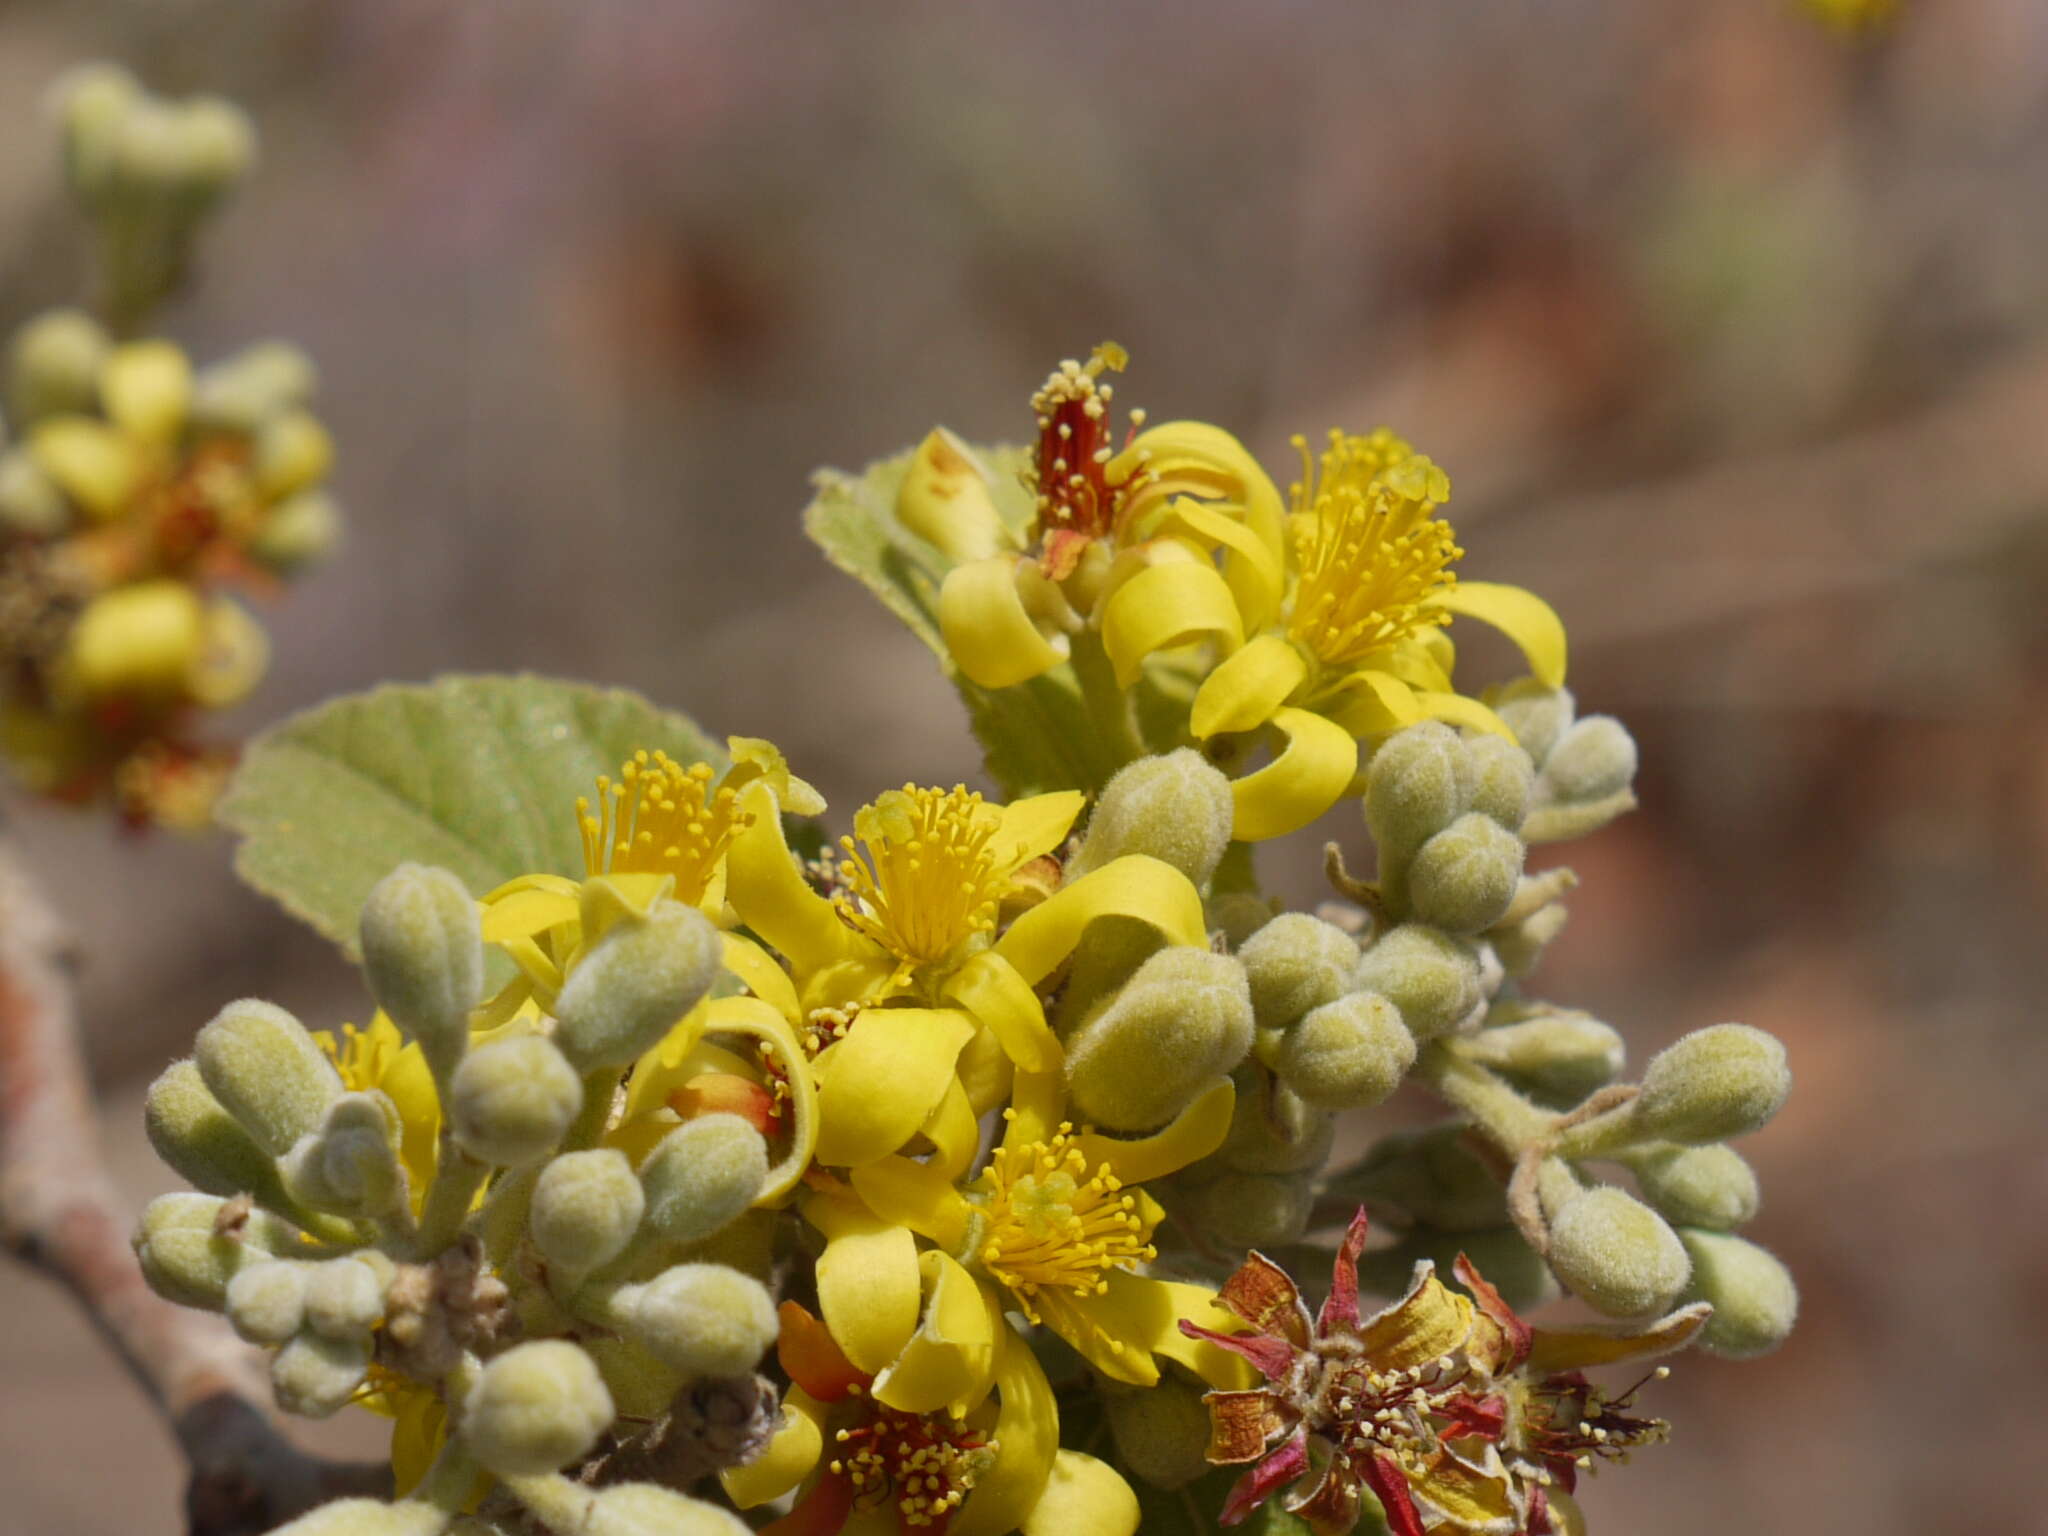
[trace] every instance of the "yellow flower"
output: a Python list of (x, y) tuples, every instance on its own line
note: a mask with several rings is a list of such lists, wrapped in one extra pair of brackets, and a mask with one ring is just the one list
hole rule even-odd
[(349, 1091), (380, 1091), (397, 1107), (402, 1129), (400, 1150), (416, 1215), (436, 1169), (440, 1108), (432, 1077), (418, 1042), (407, 1042), (392, 1020), (379, 1009), (366, 1030), (344, 1023), (340, 1037), (329, 1031), (314, 1031), (315, 1040), (335, 1066)]
[[(1177, 1325), (1182, 1316), (1212, 1318), (1217, 1327), (1233, 1327), (1205, 1287), (1156, 1278), (1141, 1272), (1155, 1255), (1149, 1239), (1164, 1213), (1142, 1186), (1213, 1152), (1228, 1130), (1235, 1094), (1229, 1079), (1219, 1079), (1162, 1132), (1130, 1142), (1086, 1132), (1056, 1118), (1061, 1097), (1057, 1076), (1020, 1076), (1001, 1148), (963, 1192), (940, 1163), (890, 1156), (849, 1173), (854, 1200), (823, 1190), (806, 1202), (806, 1216), (828, 1236), (816, 1273), (823, 1317), (851, 1361), (874, 1375), (876, 1400), (909, 1411), (972, 1406), (986, 1391), (992, 1366), (991, 1339), (1009, 1309), (1059, 1334), (1103, 1375), (1142, 1387), (1160, 1379), (1155, 1354), (1175, 1361), (1214, 1383), (1237, 1386), (1249, 1373), (1207, 1341), (1190, 1338)], [(920, 1252), (917, 1237), (936, 1245)]]
[(1898, 0), (1803, 0), (1806, 9), (1826, 23), (1845, 33), (1875, 30), (1892, 22), (1896, 17), (1899, 7)]
[(1276, 837), (1305, 826), (1347, 793), (1359, 769), (1357, 742), (1431, 717), (1505, 734), (1505, 728), (1484, 704), (1457, 692), (1451, 678), (1454, 652), (1443, 630), (1455, 616), (1470, 616), (1497, 627), (1520, 647), (1533, 673), (1549, 687), (1563, 684), (1567, 646), (1561, 622), (1544, 601), (1516, 586), (1460, 581), (1454, 567), (1464, 552), (1438, 510), (1450, 495), (1449, 479), (1437, 465), (1388, 432), (1353, 438), (1334, 431), (1319, 461), (1310, 461), (1303, 440), (1304, 476), (1293, 488), (1290, 522), (1296, 583), (1282, 624), (1244, 645), (1210, 673), (1194, 696), (1189, 725), (1197, 739), (1276, 733), (1285, 743), (1272, 762), (1234, 781), (1235, 837), (1248, 842)]

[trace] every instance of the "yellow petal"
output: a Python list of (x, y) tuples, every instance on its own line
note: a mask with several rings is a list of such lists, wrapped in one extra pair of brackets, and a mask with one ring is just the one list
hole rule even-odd
[(895, 505), (896, 517), (905, 527), (939, 549), (955, 565), (992, 556), (1014, 544), (991, 495), (987, 473), (964, 442), (943, 428), (934, 428), (914, 452), (898, 491)]
[(141, 446), (104, 422), (82, 416), (58, 416), (37, 423), (27, 445), (36, 465), (87, 515), (102, 522), (120, 516), (140, 488), (147, 468)]
[(1357, 745), (1348, 730), (1311, 711), (1288, 707), (1276, 711), (1272, 724), (1289, 738), (1285, 749), (1265, 767), (1232, 783), (1234, 810), (1232, 837), (1247, 842), (1281, 837), (1309, 824), (1335, 804), (1350, 784), (1357, 767)]
[(1042, 1492), (1022, 1525), (1023, 1536), (1133, 1536), (1140, 1522), (1140, 1508), (1134, 1492), (1121, 1476), (1108, 1465), (1085, 1453), (1061, 1448), (1056, 1454), (1051, 1473)]
[(1151, 565), (1114, 588), (1102, 611), (1102, 639), (1120, 685), (1129, 688), (1141, 676), (1144, 659), (1155, 651), (1204, 639), (1215, 639), (1225, 651), (1234, 651), (1243, 641), (1243, 626), (1233, 594), (1214, 566), (1203, 560), (1187, 559)]
[(128, 343), (115, 348), (104, 363), (100, 381), (101, 402), (108, 418), (127, 433), (151, 444), (167, 444), (178, 436), (186, 418), (192, 391), (192, 368), (184, 352), (172, 343), (157, 340)]
[(1547, 688), (1563, 687), (1567, 666), (1567, 638), (1563, 624), (1553, 609), (1542, 599), (1520, 587), (1503, 584), (1460, 580), (1434, 597), (1434, 606), (1457, 615), (1475, 618), (1501, 631), (1520, 648), (1534, 676)]
[(1433, 1266), (1426, 1261), (1419, 1264), (1408, 1294), (1367, 1321), (1360, 1328), (1365, 1353), (1387, 1370), (1406, 1369), (1438, 1359), (1459, 1349), (1471, 1331), (1473, 1308), (1469, 1299), (1447, 1288), (1435, 1277)]
[(1203, 682), (1194, 699), (1190, 719), (1191, 734), (1202, 740), (1222, 732), (1249, 731), (1267, 723), (1304, 679), (1308, 668), (1298, 649), (1275, 634), (1256, 637), (1217, 666)]
[(1105, 1341), (1112, 1339), (1124, 1347), (1113, 1355), (1068, 1336), (1097, 1367), (1119, 1380), (1145, 1385), (1157, 1379), (1158, 1371), (1151, 1358), (1156, 1353), (1188, 1366), (1213, 1384), (1232, 1390), (1251, 1385), (1253, 1368), (1206, 1341), (1191, 1339), (1178, 1326), (1183, 1316), (1221, 1331), (1232, 1331), (1241, 1325), (1215, 1305), (1215, 1293), (1205, 1288), (1116, 1270), (1104, 1275), (1105, 1288), (1100, 1294), (1078, 1297), (1073, 1306)]
[(869, 1375), (878, 1374), (896, 1358), (917, 1327), (922, 1288), (915, 1238), (907, 1227), (882, 1224), (870, 1217), (863, 1223), (826, 1203), (843, 1230), (831, 1237), (816, 1266), (819, 1302), (826, 1325), (850, 1362)]
[(793, 1021), (801, 1015), (794, 984), (777, 961), (759, 946), (741, 936), (728, 933), (722, 935), (723, 964), (761, 1000), (776, 1008), (785, 1018)]
[(972, 1208), (941, 1168), (903, 1156), (890, 1156), (850, 1171), (849, 1180), (864, 1205), (877, 1219), (907, 1228), (953, 1251), (961, 1247), (973, 1218)]
[(1064, 1105), (1064, 1078), (1062, 1073), (1030, 1074), (1019, 1071), (1014, 1078), (1012, 1102), (1005, 1112), (1005, 1128), (1002, 1145), (1015, 1149), (1048, 1140), (1056, 1134), (1062, 1121)]
[(1056, 1072), (1063, 1060), (1063, 1050), (1045, 1018), (1043, 1008), (1031, 986), (1008, 959), (994, 951), (984, 951), (972, 957), (947, 979), (944, 989), (945, 998), (960, 1005), (986, 1026), (1021, 1072)]
[(856, 1167), (893, 1153), (914, 1137), (938, 1106), (954, 1076), (954, 1063), (974, 1028), (971, 1019), (961, 1011), (906, 1008), (873, 1008), (860, 1011), (845, 1035), (818, 1058), (819, 1161), (834, 1167)]
[(948, 649), (963, 674), (983, 688), (1003, 688), (1031, 680), (1063, 662), (1066, 654), (1065, 636), (1046, 637), (1027, 609), (1018, 584), (1036, 574), (1036, 567), (1011, 555), (997, 555), (954, 567), (945, 576), (939, 596), (939, 624)]
[(1199, 1094), (1162, 1130), (1141, 1139), (1125, 1140), (1087, 1131), (1077, 1137), (1078, 1148), (1091, 1167), (1106, 1163), (1124, 1185), (1138, 1185), (1167, 1176), (1216, 1151), (1228, 1132), (1234, 1109), (1235, 1087), (1230, 1078), (1220, 1078)]
[(1012, 869), (1059, 847), (1086, 803), (1085, 792), (1074, 790), (1032, 796), (1011, 803), (1003, 809), (1000, 826), (990, 844), (990, 853), (1005, 867)]
[(785, 842), (776, 796), (765, 782), (755, 781), (740, 793), (740, 810), (752, 814), (752, 821), (734, 840), (727, 858), (728, 880), (727, 899), (743, 921), (790, 961), (800, 977), (851, 956), (857, 949), (856, 937), (840, 920), (833, 905), (807, 885)]
[(782, 1495), (798, 1485), (816, 1465), (823, 1451), (823, 1435), (818, 1407), (800, 1388), (792, 1387), (782, 1405), (779, 1425), (765, 1448), (751, 1462), (722, 1469), (719, 1476), (722, 1488), (739, 1509), (750, 1509)]
[(791, 1112), (789, 1147), (782, 1159), (772, 1166), (755, 1205), (762, 1206), (777, 1202), (792, 1189), (812, 1164), (822, 1126), (810, 1061), (787, 1023), (774, 1008), (754, 998), (731, 997), (714, 999), (702, 1005), (685, 1020), (704, 1032), (747, 1035), (767, 1045), (774, 1052), (789, 1089)]
[(1238, 605), (1244, 629), (1249, 633), (1265, 626), (1277, 613), (1285, 582), (1282, 557), (1245, 524), (1208, 505), (1183, 497), (1175, 499), (1154, 528), (1133, 529), (1135, 537), (1174, 536), (1187, 538), (1205, 551), (1221, 547), (1225, 552), (1223, 575)]
[(981, 1126), (965, 1090), (956, 1075), (949, 1080), (944, 1097), (922, 1128), (926, 1138), (932, 1142), (934, 1149), (932, 1165), (952, 1181), (965, 1175), (979, 1149)]
[(1476, 1536), (1510, 1536), (1520, 1525), (1505, 1471), (1496, 1453), (1489, 1456), (1491, 1468), (1478, 1469), (1446, 1451), (1427, 1464), (1420, 1474), (1409, 1474), (1410, 1490), (1422, 1507), (1441, 1518), (1429, 1522)]
[(88, 603), (71, 627), (64, 667), (67, 686), (90, 699), (141, 693), (174, 698), (184, 692), (186, 680), (200, 660), (205, 642), (205, 613), (197, 594), (188, 585), (169, 579), (158, 579), (104, 593)]
[(1529, 1373), (1539, 1377), (1653, 1357), (1683, 1348), (1707, 1322), (1712, 1310), (1706, 1303), (1695, 1303), (1672, 1313), (1646, 1328), (1630, 1324), (1610, 1330), (1594, 1325), (1565, 1330), (1540, 1328), (1535, 1330), (1528, 1359)]
[(1330, 687), (1323, 706), (1324, 714), (1354, 737), (1376, 736), (1397, 730), (1427, 717), (1411, 685), (1392, 672), (1375, 667), (1361, 666), (1347, 673)]
[(263, 677), (270, 656), (267, 635), (257, 620), (236, 602), (219, 597), (206, 606), (202, 648), (187, 673), (184, 690), (191, 699), (206, 708), (226, 708), (246, 697)]
[(1150, 477), (1131, 497), (1130, 515), (1135, 519), (1145, 516), (1152, 501), (1187, 495), (1219, 501), (1239, 510), (1245, 524), (1279, 561), (1284, 555), (1284, 505), (1277, 489), (1256, 460), (1233, 435), (1208, 423), (1176, 421), (1150, 426), (1108, 469), (1109, 482), (1118, 485), (1142, 463)]
[(1069, 955), (1090, 922), (1103, 915), (1135, 917), (1158, 929), (1170, 944), (1201, 945), (1208, 941), (1199, 893), (1180, 871), (1150, 856), (1133, 854), (1116, 859), (1067, 886), (1017, 919), (992, 950), (1013, 965), (1028, 986), (1037, 986)]
[(1165, 1288), (1167, 1308), (1176, 1319), (1170, 1335), (1162, 1333), (1149, 1345), (1152, 1350), (1188, 1368), (1212, 1387), (1227, 1391), (1244, 1390), (1255, 1384), (1259, 1374), (1248, 1361), (1204, 1339), (1191, 1338), (1178, 1327), (1178, 1319), (1185, 1319), (1213, 1332), (1229, 1334), (1243, 1330), (1242, 1320), (1219, 1304), (1215, 1292), (1207, 1287), (1177, 1282), (1148, 1279), (1147, 1283)]
[(946, 1253), (928, 1250), (918, 1257), (926, 1301), (920, 1323), (897, 1359), (876, 1377), (872, 1392), (877, 1401), (903, 1412), (924, 1414), (960, 1403), (962, 1415), (985, 1397), (992, 1380), (1001, 1317), (986, 1304), (980, 1285), (968, 1271)]
[(578, 920), (579, 908), (573, 883), (564, 881), (567, 890), (552, 886), (531, 885), (502, 895), (495, 893), (485, 901), (481, 918), (482, 936), (487, 944), (502, 945), (523, 939), (531, 939), (559, 925)]
[(1057, 1406), (1051, 1386), (1028, 1343), (1006, 1328), (1000, 1339), (994, 1375), (1001, 1402), (994, 1432), (997, 1447), (994, 1462), (978, 1476), (974, 1490), (948, 1527), (948, 1536), (1005, 1536), (1019, 1528), (1046, 1486), (1058, 1450), (1059, 1428)]
[(1453, 693), (1438, 693), (1417, 691), (1414, 696), (1418, 705), (1427, 717), (1505, 737), (1511, 741), (1516, 740), (1508, 727), (1489, 707), (1477, 700)]
[(733, 765), (721, 782), (736, 791), (756, 779), (764, 780), (784, 810), (800, 816), (815, 816), (826, 810), (826, 801), (816, 789), (790, 771), (784, 754), (768, 739), (734, 735), (726, 737), (727, 750)]

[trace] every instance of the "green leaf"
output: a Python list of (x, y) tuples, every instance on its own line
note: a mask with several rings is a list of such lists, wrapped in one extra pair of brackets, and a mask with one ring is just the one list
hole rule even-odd
[(241, 838), (235, 865), (242, 878), (354, 955), (359, 908), (373, 884), (402, 860), (425, 862), (452, 870), (479, 896), (521, 873), (548, 872), (581, 878), (584, 868), (575, 802), (637, 749), (662, 749), (682, 762), (708, 761), (722, 770), (726, 754), (693, 723), (634, 694), (523, 675), (446, 677), (423, 686), (395, 685), (337, 699), (286, 720), (250, 742), (219, 812), (219, 819)]

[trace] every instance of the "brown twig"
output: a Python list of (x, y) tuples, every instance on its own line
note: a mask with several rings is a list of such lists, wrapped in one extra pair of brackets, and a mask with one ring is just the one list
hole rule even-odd
[(344, 1494), (388, 1491), (387, 1468), (330, 1463), (299, 1451), (281, 1435), (267, 1407), (268, 1387), (260, 1357), (237, 1340), (220, 1319), (173, 1305), (149, 1291), (129, 1247), (132, 1220), (105, 1170), (95, 1131), (96, 1116), (78, 1044), (69, 941), (0, 824), (0, 1231), (10, 1252), (65, 1285), (165, 1417), (191, 1469), (186, 1502), (192, 1536), (232, 1536), (263, 1531), (318, 1503)]

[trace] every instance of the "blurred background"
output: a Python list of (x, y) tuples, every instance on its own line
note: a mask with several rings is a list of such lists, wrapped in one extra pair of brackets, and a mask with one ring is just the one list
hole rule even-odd
[[(1029, 433), (1028, 395), (1052, 363), (1112, 336), (1134, 354), (1119, 402), (1229, 424), (1285, 479), (1291, 432), (1393, 425), (1449, 468), (1467, 569), (1544, 591), (1570, 625), (1581, 709), (1620, 713), (1643, 743), (1642, 811), (1569, 852), (1585, 881), (1541, 989), (1617, 1023), (1641, 1058), (1687, 1028), (1738, 1018), (1787, 1040), (1799, 1086), (1781, 1119), (1746, 1146), (1767, 1194), (1753, 1231), (1800, 1277), (1806, 1316), (1781, 1353), (1745, 1366), (1688, 1357), (1649, 1406), (1674, 1420), (1673, 1443), (1590, 1485), (1594, 1530), (1685, 1535), (2035, 1529), (2040, 1497), (2017, 1473), (2035, 1449), (2048, 1277), (2044, 899), (2048, 855), (2048, 7), (2035, 0), (1913, 0), (1888, 35), (1845, 39), (1788, 0), (1278, 0), (1147, 7), (379, 0), (20, 0), (0, 6), (0, 326), (79, 295), (81, 242), (61, 198), (41, 92), (70, 63), (109, 56), (161, 91), (230, 94), (258, 121), (264, 163), (207, 243), (200, 284), (161, 319), (203, 359), (276, 333), (318, 358), (350, 542), (273, 620), (276, 665), (242, 727), (380, 680), (518, 667), (636, 687), (725, 731), (773, 736), (843, 814), (886, 784), (974, 777), (977, 755), (927, 654), (807, 545), (797, 524), (813, 466), (859, 467), (943, 423), (979, 441)], [(357, 982), (321, 944), (233, 882), (223, 840), (121, 842), (100, 819), (25, 808), (17, 819), (89, 953), (83, 996), (116, 1168), (137, 1199), (169, 1185), (140, 1136), (139, 1090), (225, 999), (259, 992), (326, 1026), (364, 1013)], [(167, 1438), (62, 1295), (12, 1267), (0, 1272), (0, 1485), (9, 1529), (50, 1535), (176, 1531), (179, 1471)], [(345, 1414), (319, 1442), (373, 1452), (382, 1424)]]

